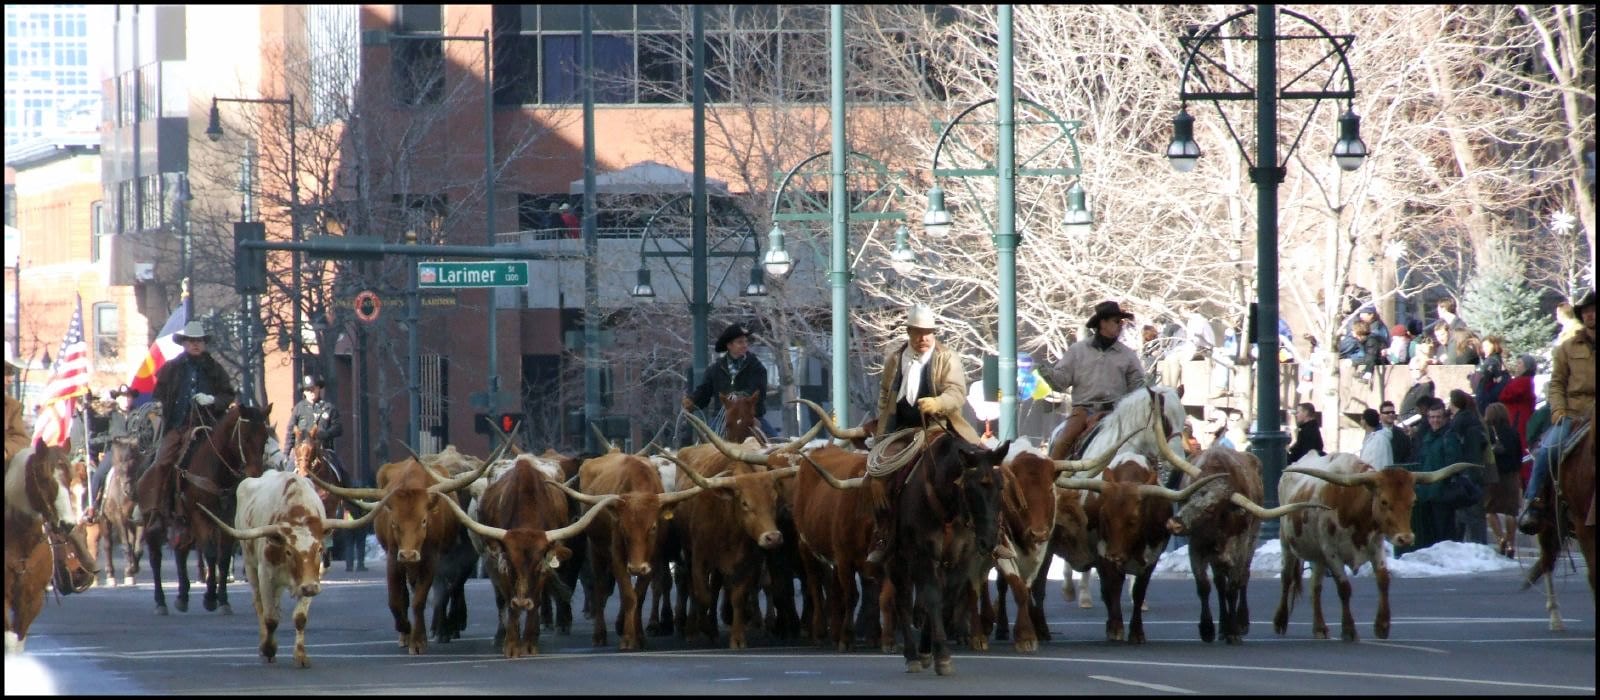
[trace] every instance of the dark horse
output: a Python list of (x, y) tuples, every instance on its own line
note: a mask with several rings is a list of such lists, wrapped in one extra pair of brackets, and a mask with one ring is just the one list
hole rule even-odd
[[(242, 478), (262, 476), (266, 442), (270, 432), (267, 417), (271, 409), (231, 405), (215, 425), (188, 428), (187, 444), (178, 445), (185, 452), (177, 463), (177, 496), (172, 513), (144, 513), (144, 537), (154, 580), (154, 595), (157, 615), (168, 614), (161, 577), (161, 544), (172, 528), (172, 546), (176, 557), (179, 585), (176, 606), (180, 612), (187, 612), (190, 583), (187, 568), (189, 549), (199, 548), (206, 574), (203, 604), (207, 612), (221, 607), (223, 614), (233, 614), (227, 598), (226, 579), (235, 547), (234, 540), (203, 515), (197, 506), (203, 506), (227, 521), (233, 521), (235, 489)], [(174, 516), (182, 516), (188, 527), (171, 528)], [(152, 502), (147, 494), (141, 494), (141, 502)], [(173, 488), (171, 483), (161, 483), (157, 488)]]
[(124, 585), (132, 585), (143, 555), (141, 544), (143, 537), (141, 525), (134, 517), (135, 500), (133, 475), (137, 464), (143, 457), (136, 440), (131, 438), (116, 438), (112, 442), (109, 452), (110, 470), (106, 477), (105, 489), (96, 518), (100, 526), (100, 551), (105, 559), (106, 584), (114, 587), (117, 583), (114, 561), (114, 541), (122, 545), (125, 556)]
[(1595, 456), (1594, 411), (1592, 407), (1579, 422), (1579, 426), (1574, 432), (1579, 438), (1576, 444), (1558, 459), (1552, 477), (1557, 487), (1557, 499), (1549, 496), (1550, 483), (1542, 486), (1541, 495), (1547, 503), (1555, 503), (1556, 509), (1547, 508), (1536, 537), (1539, 547), (1539, 556), (1530, 571), (1523, 588), (1530, 586), (1542, 577), (1546, 580), (1547, 610), (1550, 614), (1550, 624), (1553, 631), (1564, 630), (1551, 578), (1562, 542), (1570, 535), (1576, 539), (1585, 562), (1591, 595), (1595, 593), (1595, 525), (1590, 513), (1595, 497)]

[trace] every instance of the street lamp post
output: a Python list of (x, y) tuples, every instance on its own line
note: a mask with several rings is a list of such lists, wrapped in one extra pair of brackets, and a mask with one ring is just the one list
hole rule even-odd
[[(287, 112), (290, 162), (289, 166), (290, 212), (292, 241), (299, 243), (303, 238), (300, 217), (296, 125), (296, 98), (291, 92), (287, 98), (241, 98), (213, 97), (206, 134), (212, 142), (219, 141), (224, 134), (220, 124), (219, 103), (225, 102), (282, 105), (287, 107)], [(303, 351), (301, 300), (301, 259), (299, 251), (291, 252), (291, 298), (293, 331), (291, 335), (292, 349), (292, 394), (298, 391), (303, 371), (302, 355)]]
[[(1021, 237), (1015, 231), (1015, 186), (1017, 176), (1070, 177), (1074, 182), (1067, 194), (1068, 207), (1063, 226), (1072, 234), (1092, 228), (1093, 218), (1086, 205), (1086, 195), (1080, 184), (1083, 169), (1075, 135), (1082, 122), (1064, 120), (1034, 101), (1014, 98), (1012, 10), (1010, 4), (998, 7), (999, 68), (997, 97), (976, 103), (962, 112), (944, 128), (934, 150), (932, 170), (935, 182), (928, 194), (928, 209), (923, 222), (928, 235), (937, 238), (948, 234), (954, 219), (945, 207), (945, 192), (937, 184), (939, 178), (997, 177), (998, 183), (997, 227), (991, 223), (997, 254), (999, 292), (997, 340), (1000, 387), (1000, 409), (997, 435), (1002, 441), (1016, 438), (1017, 380), (1015, 253)], [(967, 117), (991, 102), (997, 106), (998, 147), (994, 164), (978, 168), (940, 167), (940, 157), (946, 145)], [(1017, 167), (1015, 140), (1018, 124), (1016, 113), (1019, 106), (1038, 114), (1023, 122), (1024, 127), (1049, 129), (1058, 132), (1020, 162), (1031, 163), (1060, 143), (1069, 148), (1070, 156), (1062, 155), (1058, 167)], [(976, 152), (970, 146), (963, 151)]]
[[(424, 40), (481, 42), (483, 49), (484, 152), (485, 222), (485, 246), (496, 246), (496, 192), (494, 172), (494, 110), (492, 72), (492, 44), (491, 31), (486, 29), (481, 36), (390, 33), (390, 40)], [(497, 291), (491, 288), (487, 293), (487, 385), (488, 411), (491, 421), (497, 422), (501, 410), (497, 331)], [(496, 448), (497, 436), (490, 435), (491, 450)]]
[[(1193, 137), (1193, 119), (1186, 110), (1188, 99), (1211, 101), (1226, 124), (1227, 116), (1220, 106), (1223, 101), (1256, 101), (1256, 158), (1252, 162), (1249, 150), (1230, 125), (1228, 130), (1250, 167), (1250, 176), (1257, 188), (1257, 363), (1255, 432), (1250, 435), (1251, 450), (1262, 463), (1266, 508), (1277, 506), (1278, 483), (1285, 465), (1288, 436), (1281, 428), (1278, 355), (1278, 188), (1286, 172), (1278, 157), (1278, 100), (1315, 100), (1305, 119), (1307, 125), (1322, 100), (1346, 101), (1346, 111), (1339, 119), (1339, 138), (1331, 152), (1341, 170), (1352, 171), (1360, 166), (1368, 152), (1359, 135), (1359, 119), (1351, 108), (1356, 85), (1346, 56), (1354, 35), (1333, 35), (1309, 17), (1285, 9), (1281, 12), (1310, 26), (1315, 34), (1278, 34), (1277, 26), (1278, 9), (1273, 5), (1260, 5), (1234, 14), (1198, 34), (1180, 38), (1186, 57), (1180, 88), (1181, 108), (1174, 120), (1174, 138), (1166, 154), (1177, 172), (1192, 172), (1201, 152)], [(1278, 86), (1277, 45), (1280, 41), (1327, 41), (1328, 53), (1282, 87)], [(1224, 69), (1226, 62), (1204, 52), (1225, 41), (1255, 41), (1257, 50), (1256, 85), (1250, 86)], [(1331, 58), (1334, 62), (1323, 86), (1342, 82), (1343, 89), (1296, 90), (1296, 83)], [(1253, 13), (1256, 17), (1256, 34), (1222, 35), (1222, 28)], [(1278, 521), (1264, 522), (1262, 537), (1277, 537)], [(1303, 124), (1283, 161), (1288, 161), (1306, 128)], [(1211, 86), (1213, 77), (1223, 77), (1235, 85)], [(1192, 89), (1190, 79), (1197, 81), (1200, 89)]]
[[(838, 222), (889, 221), (899, 222), (891, 258), (898, 272), (904, 273), (915, 258), (909, 247), (905, 213), (898, 211), (871, 211), (867, 205), (881, 193), (891, 197), (904, 194), (884, 164), (864, 154), (852, 151), (838, 155), (831, 151), (824, 151), (805, 158), (783, 174), (775, 190), (771, 216), (773, 224), (763, 265), (774, 278), (781, 278), (793, 268), (793, 260), (786, 248), (782, 223), (831, 221), (834, 225), (829, 270), (832, 300), (831, 398), (835, 422), (842, 424), (849, 422), (848, 370), (849, 366), (849, 313), (847, 296), (850, 273), (848, 266), (848, 229), (840, 230)], [(809, 188), (801, 187), (798, 192), (790, 193), (790, 184), (812, 180), (805, 166), (828, 157), (832, 165), (828, 173), (833, 183), (830, 205), (826, 211)], [(873, 178), (878, 186), (856, 203), (839, 194), (847, 189), (838, 183), (851, 175)], [(849, 171), (850, 159), (862, 167)], [(783, 211), (785, 202), (791, 205), (789, 211)]]

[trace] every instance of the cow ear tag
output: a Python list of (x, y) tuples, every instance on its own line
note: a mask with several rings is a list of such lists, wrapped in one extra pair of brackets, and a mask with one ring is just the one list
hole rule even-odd
[(671, 520), (674, 516), (674, 512), (670, 509), (662, 510), (661, 517), (664, 520)]

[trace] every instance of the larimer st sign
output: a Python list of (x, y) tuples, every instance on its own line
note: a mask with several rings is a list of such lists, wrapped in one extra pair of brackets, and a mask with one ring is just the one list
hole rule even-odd
[(525, 286), (529, 280), (529, 270), (527, 261), (489, 261), (485, 262), (418, 262), (418, 288), (463, 288), (516, 287)]

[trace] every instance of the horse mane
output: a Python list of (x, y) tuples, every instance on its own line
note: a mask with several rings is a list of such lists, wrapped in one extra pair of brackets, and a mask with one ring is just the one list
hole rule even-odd
[[(1122, 452), (1135, 452), (1153, 457), (1158, 451), (1151, 435), (1150, 422), (1151, 403), (1153, 396), (1161, 397), (1163, 413), (1169, 426), (1179, 427), (1183, 425), (1186, 415), (1177, 391), (1172, 387), (1156, 386), (1146, 390), (1135, 390), (1118, 401), (1112, 412), (1100, 421), (1098, 429), (1092, 437), (1083, 451), (1085, 457), (1095, 457), (1107, 450), (1115, 448)], [(1122, 442), (1123, 436), (1134, 435), (1126, 443)]]

